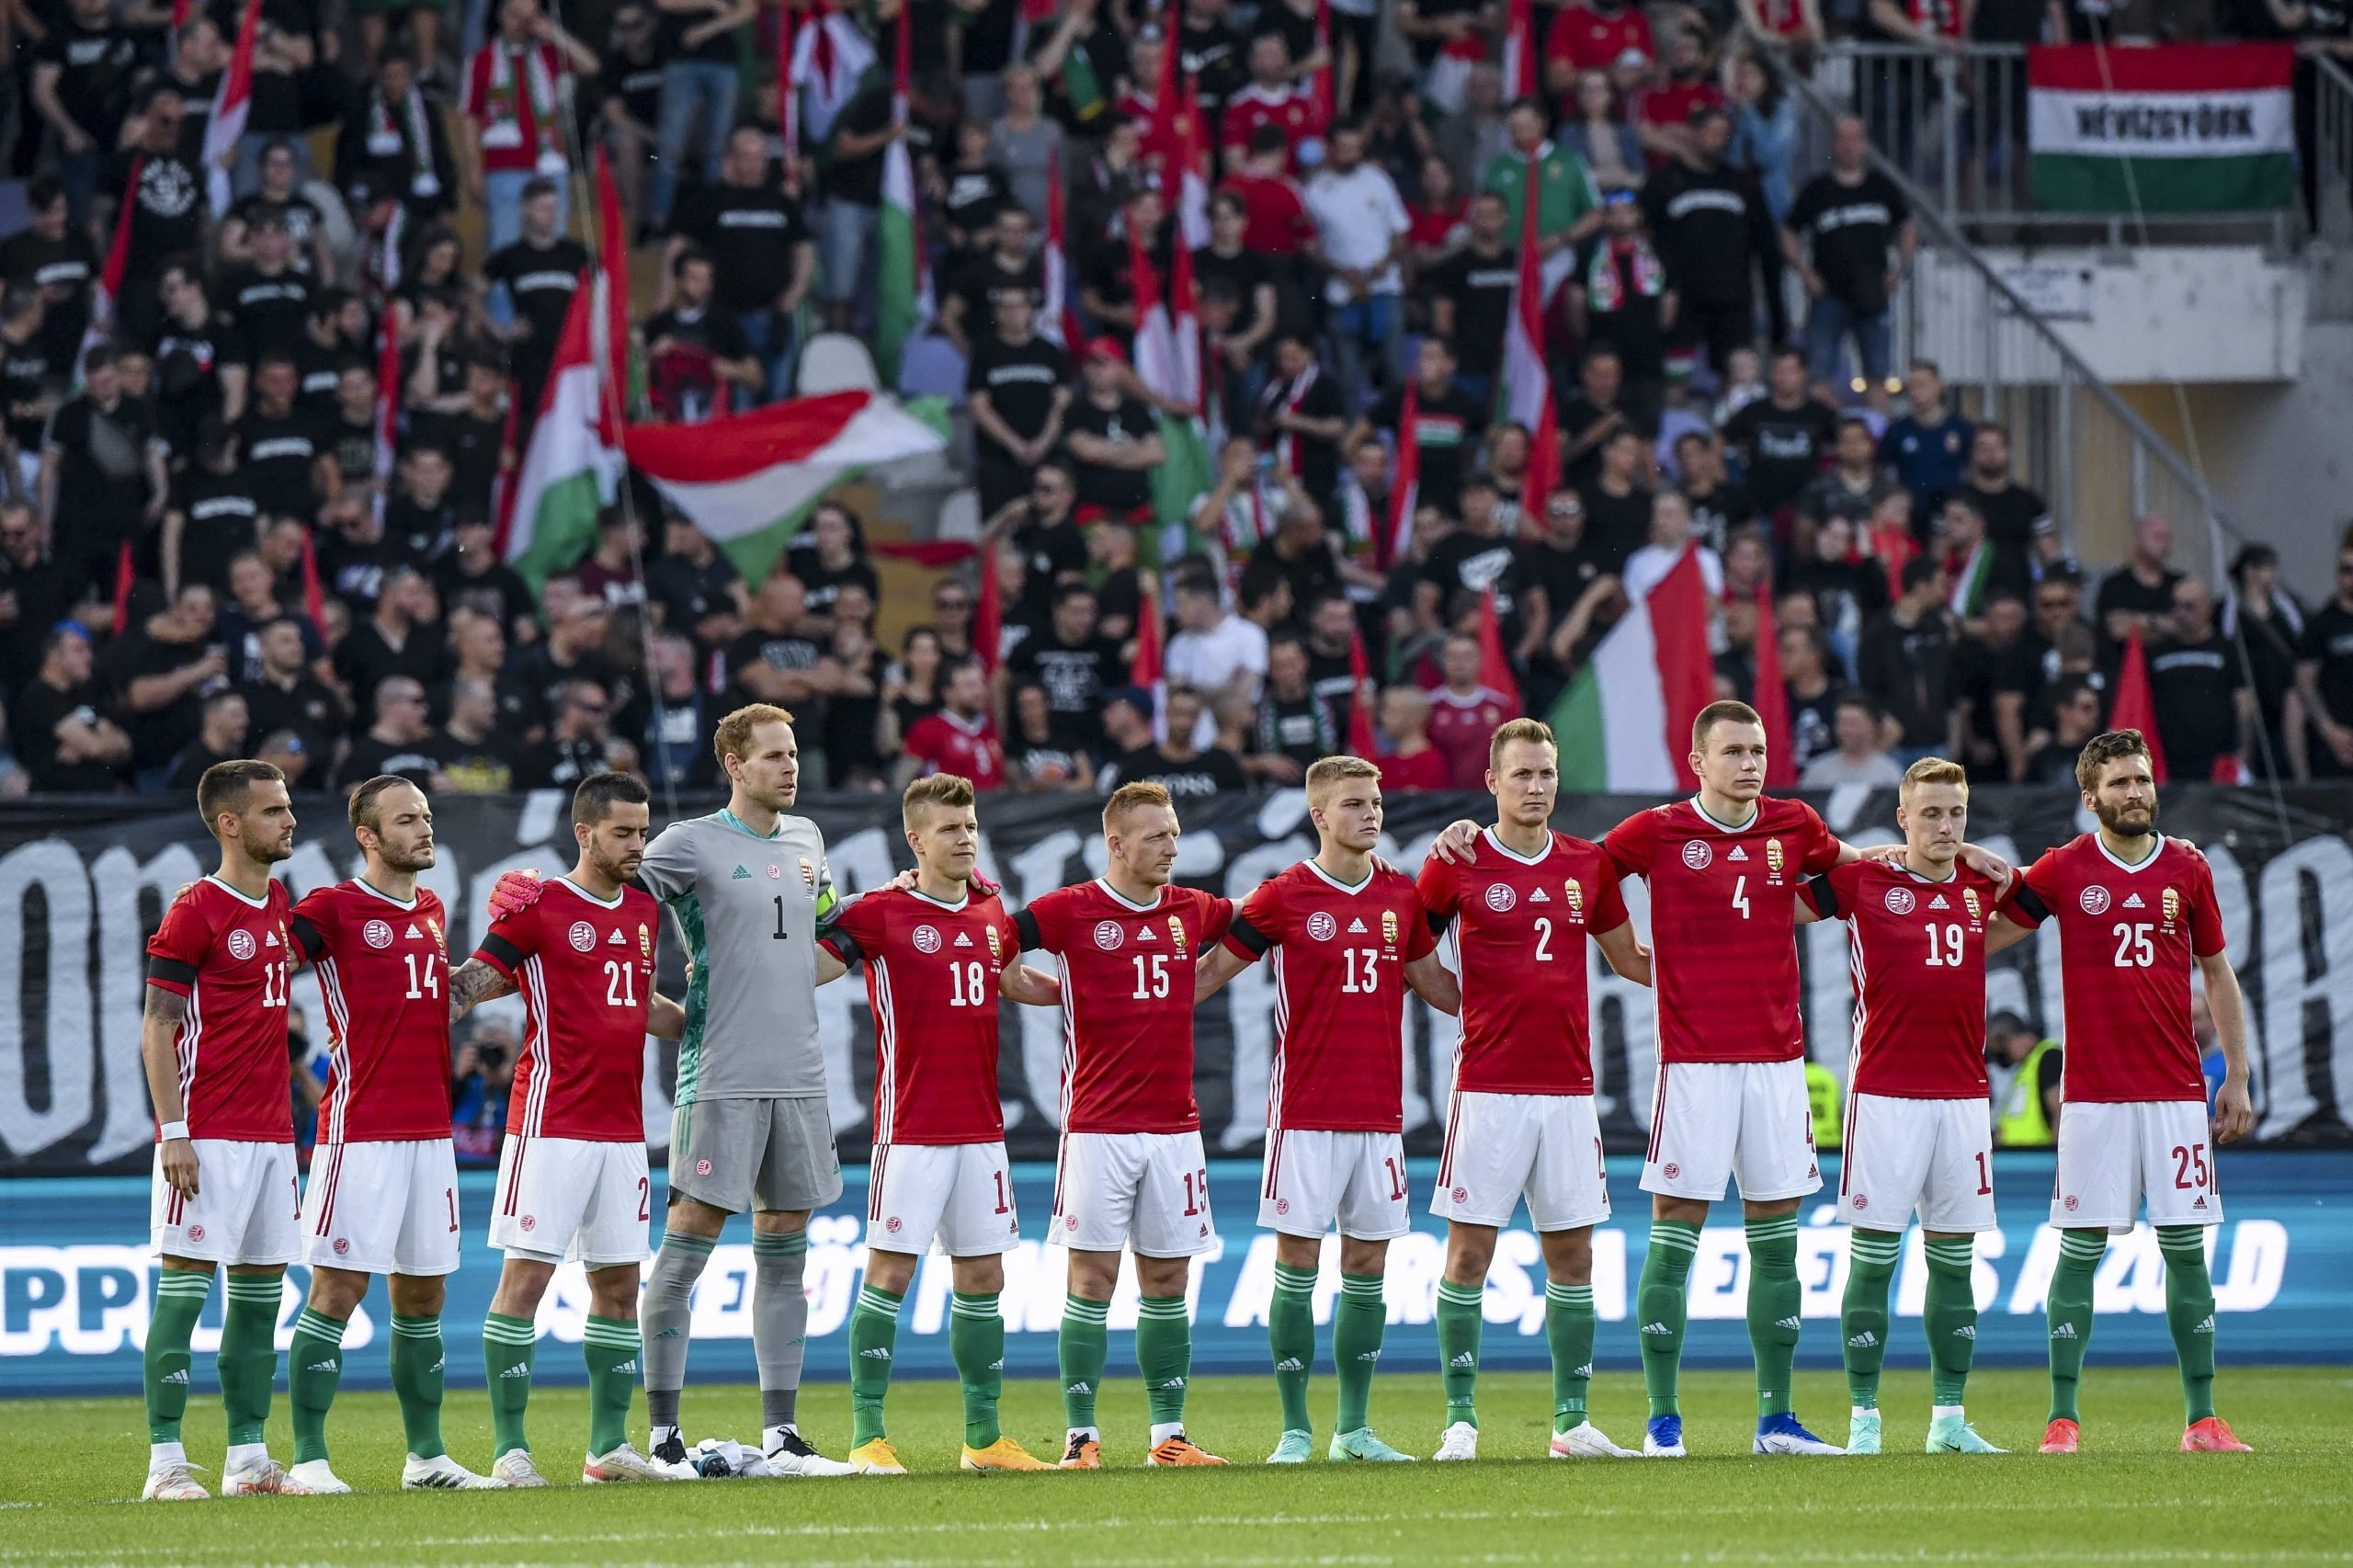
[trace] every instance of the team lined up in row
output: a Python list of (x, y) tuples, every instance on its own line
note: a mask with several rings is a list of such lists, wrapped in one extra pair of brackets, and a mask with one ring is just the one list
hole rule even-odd
[[(1956, 767), (1915, 767), (1903, 791), (1905, 843), (1884, 857), (1839, 844), (1808, 806), (1762, 798), (1764, 732), (1739, 704), (1719, 704), (1695, 728), (1694, 799), (1637, 813), (1597, 846), (1551, 832), (1557, 778), (1550, 733), (1529, 720), (1497, 731), (1489, 778), (1498, 820), (1444, 835), (1417, 881), (1372, 858), (1381, 822), (1377, 768), (1354, 757), (1319, 763), (1306, 783), (1319, 850), (1239, 904), (1173, 884), (1179, 824), (1165, 793), (1133, 785), (1105, 809), (1104, 877), (1038, 899), (1012, 916), (976, 884), (977, 824), (969, 784), (918, 780), (904, 817), (917, 869), (890, 888), (836, 905), (820, 846), (753, 870), (756, 841), (777, 844), (795, 770), (789, 715), (749, 710), (722, 727), (744, 842), (732, 875), (703, 858), (658, 888), (699, 961), (713, 881), (747, 881), (775, 905), (776, 957), (821, 984), (862, 960), (876, 1019), (869, 1274), (849, 1324), (855, 1435), (847, 1466), (799, 1441), (790, 1396), (800, 1380), (760, 1346), (769, 1467), (805, 1474), (900, 1470), (882, 1415), (898, 1309), (919, 1254), (936, 1244), (956, 1274), (951, 1346), (964, 1385), (969, 1469), (1042, 1469), (995, 1419), (1004, 1333), (999, 1256), (1017, 1233), (995, 1085), (998, 996), (1065, 1010), (1063, 1152), (1054, 1237), (1072, 1248), (1063, 1465), (1099, 1464), (1105, 1307), (1123, 1249), (1133, 1250), (1142, 1288), (1137, 1351), (1153, 1404), (1152, 1463), (1221, 1463), (1186, 1437), (1183, 1391), (1190, 1369), (1182, 1287), (1214, 1232), (1192, 1090), (1190, 1011), (1270, 953), (1276, 1031), (1260, 1223), (1278, 1233), (1278, 1278), (1268, 1324), (1285, 1429), (1270, 1460), (1309, 1457), (1313, 1290), (1324, 1237), (1339, 1231), (1335, 1460), (1404, 1458), (1371, 1431), (1369, 1391), (1385, 1320), (1386, 1242), (1409, 1228), (1401, 1131), (1403, 992), (1409, 987), (1464, 1023), (1434, 1211), (1450, 1221), (1438, 1319), (1449, 1423), (1437, 1458), (1475, 1456), (1478, 1332), (1494, 1235), (1524, 1195), (1542, 1240), (1554, 1369), (1554, 1453), (1626, 1455), (1586, 1418), (1594, 1330), (1590, 1228), (1608, 1213), (1594, 1109), (1584, 943), (1658, 992), (1659, 1068), (1643, 1186), (1655, 1196), (1638, 1299), (1650, 1401), (1644, 1452), (1681, 1453), (1676, 1400), (1686, 1284), (1707, 1205), (1737, 1176), (1747, 1214), (1759, 1452), (1835, 1453), (1790, 1412), (1797, 1208), (1819, 1185), (1803, 1082), (1793, 925), (1814, 917), (1848, 919), (1859, 984), (1841, 1217), (1856, 1227), (1845, 1324), (1854, 1406), (1849, 1451), (1876, 1451), (1878, 1363), (1899, 1233), (1915, 1210), (1928, 1232), (1928, 1327), (1938, 1387), (1930, 1451), (1984, 1451), (1960, 1406), (1973, 1325), (1970, 1233), (1992, 1224), (1982, 1053), (1984, 958), (2045, 917), (2062, 929), (2070, 1049), (2052, 1221), (2068, 1231), (2052, 1292), (2054, 1451), (2074, 1443), (2093, 1265), (2145, 1198), (2165, 1259), (2193, 1448), (2237, 1447), (2212, 1412), (2211, 1292), (2200, 1227), (2219, 1221), (2212, 1143), (2246, 1129), (2241, 1008), (2203, 859), (2156, 832), (2145, 752), (2128, 731), (2086, 747), (2080, 782), (2102, 825), (2021, 875), (1965, 844), (1966, 789)], [(224, 870), (181, 900), (155, 943), (151, 1007), (176, 1026), (158, 1087), (158, 1247), (166, 1256), (157, 1328), (176, 1288), (200, 1307), (210, 1263), (232, 1263), (222, 1366), (233, 1434), (226, 1489), (340, 1489), (324, 1458), (321, 1276), (394, 1274), (394, 1374), (411, 1438), (404, 1480), (481, 1483), (440, 1453), (431, 1378), (403, 1381), (405, 1336), (438, 1353), (441, 1249), (455, 1266), (451, 1192), (432, 1193), (424, 1141), (353, 1108), (429, 1076), (396, 1064), (389, 1036), (448, 1031), (422, 952), (394, 950), (414, 931), (443, 953), (438, 907), (413, 881), (430, 864), (430, 812), (393, 780), (353, 798), (369, 876), (314, 894), (284, 924), (290, 949), (317, 965), (335, 1032), (336, 1081), (298, 1244), (290, 1202), (281, 1224), (237, 1162), (270, 1166), (270, 1128), (241, 1124), (192, 1091), (237, 1083), (199, 1073), (199, 972), (244, 965), (272, 938), (267, 779), (245, 782), (233, 812), (207, 802)], [(644, 793), (624, 778), (592, 779), (574, 806), (580, 859), (568, 892), (507, 881), (486, 938), (449, 982), (450, 1008), (521, 990), (529, 1020), (491, 1238), (508, 1254), (484, 1334), (499, 1450), (489, 1483), (532, 1483), (525, 1407), (534, 1310), (567, 1250), (589, 1265), (595, 1421), (584, 1478), (693, 1475), (676, 1421), (677, 1381), (646, 1372), (656, 1440), (641, 1456), (627, 1441), (649, 1189), (637, 1096), (644, 1030), (683, 1034), (673, 1209), (644, 1322), (653, 1324), (683, 1202), (718, 1167), (756, 1171), (759, 1191), (710, 1196), (713, 1235), (728, 1211), (754, 1210), (762, 1292), (807, 1215), (839, 1194), (827, 1131), (779, 1113), (795, 1096), (695, 1104), (688, 1073), (750, 1048), (705, 1036), (718, 988), (742, 956), (699, 970), (683, 1009), (653, 995), (652, 898), (625, 885), (645, 858)], [(251, 1328), (233, 1360), (240, 1275), (313, 1264), (313, 1309), (297, 1330), (297, 1467), (280, 1472), (258, 1448)], [(150, 1338), (151, 1495), (200, 1495), (176, 1444), (186, 1340)], [(2211, 1128), (2188, 1023), (2188, 970), (2200, 968), (2232, 1065)], [(206, 1249), (192, 1146), (172, 1133), (259, 1147), (204, 1154), (207, 1178), (250, 1232)], [(689, 1116), (765, 1104), (767, 1124), (690, 1142)], [(1635, 941), (1620, 878), (1650, 883), (1651, 947)], [(366, 1193), (372, 1215), (337, 1214), (337, 1189)], [(361, 1009), (337, 1005), (356, 980), (377, 976)], [(216, 1015), (250, 1016), (211, 976)], [(1019, 960), (1026, 948), (1055, 956), (1048, 976)]]

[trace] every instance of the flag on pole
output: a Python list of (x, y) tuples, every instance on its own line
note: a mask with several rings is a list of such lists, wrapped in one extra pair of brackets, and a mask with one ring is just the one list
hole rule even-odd
[(1315, 51), (1324, 62), (1312, 75), (1311, 97), (1317, 124), (1326, 134), (1336, 122), (1336, 77), (1331, 16), (1331, 0), (1319, 0), (1315, 20)]
[(1754, 656), (1755, 676), (1752, 706), (1757, 713), (1767, 738), (1766, 788), (1777, 790), (1793, 788), (1797, 782), (1798, 773), (1791, 735), (1790, 710), (1779, 653), (1777, 620), (1768, 586), (1760, 583), (1755, 590), (1756, 626)]
[(799, 132), (809, 143), (823, 143), (835, 120), (878, 58), (875, 50), (853, 20), (823, 0), (815, 0), (813, 23), (797, 28), (790, 60), (790, 78), (807, 95), (795, 117)]
[(595, 343), (605, 280), (596, 268), (585, 269), (565, 318), (521, 467), (502, 495), (502, 557), (534, 585), (576, 561), (593, 546), (597, 517), (619, 474), (620, 455), (604, 433), (600, 368)]
[(1064, 187), (1059, 142), (1050, 151), (1049, 161), (1045, 243), (1041, 261), (1043, 275), (1044, 304), (1040, 328), (1041, 335), (1074, 353), (1085, 340), (1070, 300)]
[(1523, 477), (1522, 509), (1524, 519), (1536, 528), (1547, 526), (1544, 509), (1553, 490), (1561, 484), (1562, 472), (1558, 426), (1553, 401), (1549, 395), (1541, 403), (1538, 422), (1531, 438), (1529, 459)]
[(315, 547), (315, 528), (306, 528), (301, 562), (301, 588), (305, 610), (314, 628), (324, 639), (325, 633), (324, 596)]
[(402, 357), (393, 312), (388, 308), (381, 312), (379, 328), (374, 471), (377, 487), (373, 506), (377, 520), (382, 520), (397, 452), (401, 404)]
[(226, 216), (232, 199), (230, 170), (235, 160), (248, 119), (252, 91), (252, 68), (262, 0), (246, 0), (229, 65), (222, 74), (206, 131), (204, 149), (210, 202), (215, 221)]
[(999, 543), (986, 540), (982, 544), (979, 580), (971, 639), (972, 651), (985, 670), (994, 675), (997, 667), (1002, 642), (1002, 608), (1000, 601)]
[(78, 383), (81, 366), (90, 349), (111, 337), (127, 267), (138, 196), (144, 163), (143, 155), (134, 154), (118, 210), (114, 231), (97, 287), (92, 295), (88, 323), (74, 365)]
[(1185, 81), (1180, 131), (1179, 165), (1175, 208), (1180, 245), (1195, 249), (1205, 247), (1211, 243), (1210, 188), (1206, 122), (1200, 104), (1196, 78), (1188, 76)]
[(2109, 722), (2110, 730), (2139, 730), (2149, 752), (2153, 782), (2162, 784), (2167, 783), (2167, 767), (2162, 740), (2158, 729), (2142, 631), (2135, 629), (2129, 636), (2122, 653)]
[(880, 267), (875, 348), (877, 364), (888, 385), (897, 386), (904, 344), (930, 314), (930, 282), (923, 257), (913, 165), (904, 132), (910, 115), (911, 73), (911, 6), (903, 5), (898, 12), (895, 33), (892, 119), (901, 133), (892, 140), (884, 151), (882, 198), (876, 248)]
[(1154, 727), (1155, 735), (1160, 735), (1160, 720), (1165, 706), (1166, 687), (1161, 642), (1160, 611), (1153, 578), (1147, 574), (1140, 577), (1141, 596), (1135, 632), (1135, 650), (1129, 684), (1149, 694), (1152, 710), (1146, 716)]
[(1638, 595), (1551, 710), (1549, 721), (1559, 742), (1563, 790), (1663, 794), (1688, 789), (1692, 781), (1687, 762), (1692, 722), (1714, 696), (1713, 667), (1707, 642), (1709, 597), (1696, 546), (1690, 546), (1648, 590)]
[(1495, 585), (1491, 582), (1482, 594), (1479, 637), (1482, 657), (1480, 678), (1482, 685), (1504, 697), (1515, 715), (1521, 710), (1518, 683), (1503, 643)]
[(625, 414), (632, 388), (627, 230), (610, 165), (601, 143), (594, 153), (597, 210), (598, 268), (603, 281), (602, 308), (596, 325), (597, 361), (604, 378), (599, 404), (600, 435), (605, 446), (618, 446), (618, 429)]
[(1418, 381), (1409, 379), (1403, 392), (1397, 434), (1394, 477), (1390, 496), (1389, 528), (1377, 565), (1384, 572), (1410, 553), (1415, 515), (1418, 508)]
[(1348, 753), (1368, 761), (1375, 756), (1376, 741), (1371, 711), (1375, 695), (1360, 631), (1352, 619), (1349, 656), (1350, 660), (1351, 688), (1347, 734)]
[(793, 173), (801, 151), (800, 99), (800, 80), (796, 73), (799, 54), (800, 22), (798, 10), (790, 2), (778, 6), (779, 28), (776, 53), (779, 131), (788, 187), (793, 183)]
[(1502, 76), (1506, 103), (1538, 95), (1538, 63), (1532, 0), (1509, 0), (1503, 55)]
[(630, 465), (653, 482), (674, 508), (716, 542), (746, 582), (761, 582), (818, 501), (856, 471), (945, 449), (943, 435), (884, 394), (853, 390), (773, 403), (730, 417), (692, 425), (644, 424), (626, 426), (622, 442)]
[(1543, 409), (1552, 401), (1544, 323), (1545, 289), (1538, 240), (1539, 184), (1540, 160), (1528, 160), (1516, 287), (1506, 327), (1505, 361), (1501, 390), (1506, 415), (1532, 432), (1539, 428)]
[(1179, 413), (1162, 407), (1157, 423), (1167, 455), (1152, 475), (1154, 514), (1164, 525), (1181, 525), (1189, 519), (1194, 503), (1212, 486), (1212, 470), (1206, 432), (1199, 415), (1203, 401), (1199, 328), (1190, 254), (1180, 241), (1174, 246), (1169, 295), (1164, 297), (1158, 275), (1138, 235), (1128, 235), (1130, 272), (1138, 322), (1133, 343), (1134, 366), (1139, 381), (1157, 397), (1190, 412)]

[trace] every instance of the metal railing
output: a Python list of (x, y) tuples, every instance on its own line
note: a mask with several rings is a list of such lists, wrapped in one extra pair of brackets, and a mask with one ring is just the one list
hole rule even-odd
[(1875, 147), (1944, 218), (1977, 236), (2118, 245), (2146, 234), (2167, 242), (2258, 244), (2282, 252), (2301, 238), (2303, 218), (2292, 209), (2239, 214), (2109, 214), (2039, 210), (2033, 205), (2028, 138), (2028, 85), (2026, 45), (1966, 42), (1950, 49), (1892, 43), (1843, 41), (1825, 46), (1814, 59), (1810, 84), (1862, 120)]
[(2316, 320), (2353, 320), (2353, 74), (2334, 58), (2313, 56), (2313, 121), (2309, 156), (2314, 236), (2318, 241), (2310, 256), (2310, 306)]
[[(2249, 536), (2230, 518), (2199, 472), (2141, 409), (2097, 374), (1978, 250), (1961, 224), (1875, 141), (1868, 154), (1871, 165), (1895, 182), (1912, 207), (1923, 241), (1917, 264), (1892, 306), (1898, 364), (1915, 356), (1937, 360), (1972, 418), (1998, 420), (2010, 430), (2018, 480), (2044, 494), (2067, 551), (2083, 559), (2115, 561), (2126, 554), (2135, 519), (2153, 511), (2167, 517), (2176, 528), (2175, 560), (2219, 586), (2231, 546)], [(1769, 52), (1766, 58), (1810, 125), (1801, 147), (1827, 147), (1827, 130), (1847, 106)], [(2175, 418), (2174, 402), (2163, 392), (2151, 403), (2160, 420)], [(1793, 187), (1819, 170), (1817, 162), (1791, 169)]]

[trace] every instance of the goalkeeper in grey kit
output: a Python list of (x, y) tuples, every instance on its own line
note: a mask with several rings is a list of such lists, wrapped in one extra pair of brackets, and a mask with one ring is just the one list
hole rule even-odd
[[(690, 1296), (730, 1214), (751, 1211), (756, 1275), (752, 1306), (767, 1469), (786, 1475), (848, 1475), (852, 1467), (817, 1454), (800, 1437), (795, 1420), (808, 1312), (803, 1282), (809, 1215), (842, 1194), (814, 1008), (816, 928), (835, 902), (821, 835), (809, 820), (782, 814), (795, 802), (800, 761), (790, 712), (759, 703), (728, 713), (716, 727), (715, 751), (733, 789), (725, 810), (670, 824), (648, 846), (639, 878), (670, 911), (691, 963), (676, 1079), (665, 1238), (649, 1273), (640, 1315), (654, 1458), (679, 1463), (689, 1459), (678, 1419), (690, 1327)], [(536, 899), (536, 881), (513, 872), (494, 893), (494, 909)]]

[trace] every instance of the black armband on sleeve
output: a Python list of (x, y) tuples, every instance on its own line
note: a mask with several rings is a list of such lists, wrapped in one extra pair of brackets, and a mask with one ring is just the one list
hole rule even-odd
[(2036, 892), (2021, 880), (2009, 901), (2021, 912), (2037, 923), (2050, 917), (2050, 910)]
[(1018, 947), (1017, 950), (1031, 950), (1040, 949), (1042, 945), (1041, 932), (1031, 910), (1025, 908), (1015, 915), (1014, 921)]
[(183, 988), (192, 987), (196, 983), (198, 971), (195, 966), (179, 960), (151, 955), (146, 976), (150, 982)]
[(481, 942), (478, 951), (494, 961), (498, 967), (511, 974), (521, 968), (526, 956), (506, 937), (494, 932), (485, 935)]
[(835, 924), (819, 932), (818, 940), (831, 949), (846, 966), (855, 967), (864, 956), (857, 939), (849, 930)]
[(289, 924), (289, 937), (301, 952), (304, 962), (315, 961), (325, 946), (324, 937), (311, 920), (305, 916), (295, 915), (290, 917)]
[(1444, 937), (1450, 923), (1447, 917), (1434, 911), (1426, 911), (1426, 919), (1429, 930), (1434, 937)]
[(1805, 883), (1805, 890), (1817, 915), (1824, 920), (1836, 919), (1841, 913), (1834, 886), (1827, 875), (1816, 875)]
[(1227, 937), (1245, 948), (1255, 957), (1261, 956), (1273, 944), (1270, 938), (1256, 929), (1246, 917), (1237, 912), (1228, 931)]

